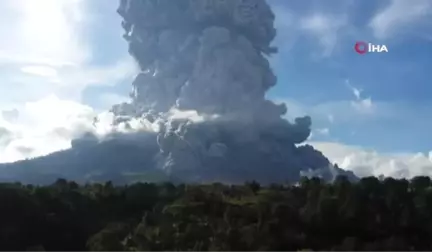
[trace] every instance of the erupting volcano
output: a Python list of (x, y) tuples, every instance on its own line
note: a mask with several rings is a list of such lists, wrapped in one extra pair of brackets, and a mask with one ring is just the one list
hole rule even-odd
[(136, 129), (131, 133), (117, 132), (97, 139), (90, 134), (73, 141), (71, 150), (34, 160), (26, 161), (25, 166), (47, 166), (52, 167), (54, 163), (64, 169), (55, 172), (60, 176), (82, 181), (79, 176), (95, 169), (103, 173), (103, 169), (118, 173), (133, 170), (160, 171), (169, 177), (186, 182), (219, 182), (240, 183), (249, 180), (255, 180), (262, 183), (291, 182), (297, 181), (301, 175), (317, 175), (329, 180), (339, 174), (352, 175), (330, 164), (329, 160), (311, 146), (304, 144), (311, 132), (311, 117), (296, 118), (293, 123), (283, 118), (287, 111), (285, 104), (276, 104), (266, 98), (266, 92), (278, 83), (267, 59), (278, 51), (270, 45), (276, 35), (273, 12), (265, 0), (121, 0), (118, 12), (123, 19), (122, 23), (131, 56), (135, 59), (140, 70), (132, 84), (131, 102), (112, 106), (113, 128)]

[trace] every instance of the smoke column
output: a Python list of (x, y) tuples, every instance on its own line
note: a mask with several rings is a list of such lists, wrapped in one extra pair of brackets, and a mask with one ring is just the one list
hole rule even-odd
[(314, 171), (330, 167), (329, 161), (319, 152), (308, 145), (296, 146), (306, 140), (310, 134), (311, 119), (307, 117), (298, 118), (292, 123), (282, 118), (287, 111), (285, 104), (277, 105), (265, 98), (266, 92), (276, 84), (277, 80), (270, 67), (267, 58), (278, 51), (270, 45), (276, 34), (274, 23), (274, 15), (268, 4), (262, 0), (122, 0), (118, 12), (123, 18), (124, 37), (129, 46), (129, 52), (135, 59), (141, 70), (133, 82), (132, 103), (113, 106), (112, 112), (119, 118), (140, 118), (158, 126), (156, 141), (160, 150), (156, 158), (156, 166), (171, 175), (190, 181), (218, 181), (241, 182), (254, 179), (264, 183), (298, 180), (301, 171)]

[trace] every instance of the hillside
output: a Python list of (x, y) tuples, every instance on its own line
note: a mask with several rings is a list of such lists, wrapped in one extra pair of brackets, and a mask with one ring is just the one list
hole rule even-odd
[[(221, 166), (213, 170), (191, 170), (192, 174), (182, 171), (171, 173), (157, 168), (157, 159), (159, 150), (156, 145), (146, 144), (146, 139), (138, 137), (132, 140), (128, 140), (123, 137), (109, 139), (101, 142), (93, 142), (81, 145), (77, 145), (72, 148), (60, 151), (45, 156), (0, 165), (0, 182), (17, 182), (44, 185), (50, 184), (59, 178), (65, 178), (79, 183), (111, 181), (115, 184), (124, 184), (136, 182), (158, 182), (162, 181), (181, 182), (220, 182), (241, 184), (249, 180), (255, 180), (269, 184), (275, 182), (286, 182), (293, 183), (297, 182), (301, 174), (311, 176), (320, 177), (327, 181), (332, 181), (339, 175), (347, 176), (352, 181), (359, 180), (352, 172), (343, 170), (337, 167), (326, 167), (309, 171), (299, 171), (287, 166), (285, 168), (289, 176), (283, 178), (277, 174), (272, 174), (272, 167), (264, 168), (258, 163), (251, 165), (239, 163), (238, 169), (231, 169)], [(245, 160), (249, 159), (245, 154)]]
[(7, 204), (0, 204), (0, 221), (2, 225), (0, 236), (0, 250), (113, 251), (170, 251), (174, 250), (213, 251), (246, 251), (261, 250), (268, 251), (323, 250), (406, 250), (431, 250), (432, 220), (432, 184), (429, 177), (417, 177), (410, 181), (389, 178), (381, 181), (374, 177), (364, 178), (357, 183), (350, 183), (345, 177), (338, 177), (334, 184), (327, 184), (317, 179), (303, 179), (298, 186), (273, 185), (265, 187), (254, 182), (235, 186), (221, 184), (197, 185), (186, 184), (174, 185), (170, 183), (155, 184), (139, 183), (127, 186), (114, 186), (110, 182), (80, 186), (74, 182), (61, 179), (49, 186), (39, 186), (20, 184), (0, 184), (0, 201)]

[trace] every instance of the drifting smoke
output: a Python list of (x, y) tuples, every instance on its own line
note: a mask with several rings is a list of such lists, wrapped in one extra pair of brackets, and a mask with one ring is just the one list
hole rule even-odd
[(276, 84), (277, 80), (270, 67), (267, 57), (278, 51), (270, 45), (277, 33), (273, 25), (275, 17), (268, 4), (262, 0), (122, 0), (118, 12), (123, 18), (122, 25), (125, 31), (124, 37), (129, 44), (129, 52), (135, 59), (141, 70), (133, 82), (132, 102), (113, 106), (112, 112), (115, 116), (114, 124), (129, 129), (141, 127), (147, 129), (146, 146), (157, 145), (158, 149), (154, 159), (154, 166), (173, 176), (189, 181), (218, 181), (241, 182), (254, 179), (264, 183), (297, 180), (301, 174), (322, 171), (333, 174), (336, 170), (322, 154), (308, 145), (298, 146), (310, 136), (311, 119), (307, 117), (297, 118), (293, 124), (281, 118), (288, 111), (284, 104), (277, 105), (265, 99), (266, 92)]

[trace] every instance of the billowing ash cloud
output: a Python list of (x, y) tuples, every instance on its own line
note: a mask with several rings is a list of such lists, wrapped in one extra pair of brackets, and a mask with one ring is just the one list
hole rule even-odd
[(296, 118), (293, 124), (280, 117), (288, 111), (284, 104), (277, 105), (265, 98), (266, 92), (278, 82), (270, 67), (267, 57), (278, 51), (270, 45), (276, 34), (273, 24), (275, 16), (265, 0), (122, 0), (118, 12), (123, 18), (122, 25), (125, 31), (124, 37), (129, 45), (129, 52), (136, 60), (141, 70), (133, 82), (132, 103), (113, 106), (112, 112), (117, 116), (116, 123), (127, 123), (138, 118), (157, 127), (156, 141), (161, 152), (155, 158), (157, 167), (174, 176), (193, 181), (206, 181), (219, 180), (235, 182), (254, 179), (263, 182), (276, 182), (299, 179), (300, 171), (321, 170), (331, 166), (327, 158), (308, 145), (298, 146), (310, 136), (311, 117)]

